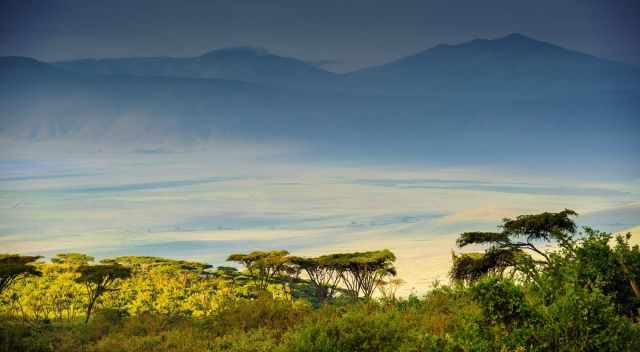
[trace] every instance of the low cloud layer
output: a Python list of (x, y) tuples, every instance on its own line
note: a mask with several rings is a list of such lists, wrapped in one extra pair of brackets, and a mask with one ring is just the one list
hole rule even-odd
[(254, 149), (251, 154), (247, 145), (243, 152), (230, 158), (228, 153), (213, 149), (175, 153), (122, 153), (104, 154), (82, 151), (66, 153), (21, 152), (1, 162), (6, 167), (0, 180), (0, 245), (5, 251), (48, 255), (68, 251), (80, 251), (101, 257), (125, 254), (156, 255), (195, 259), (219, 265), (228, 253), (256, 249), (283, 248), (306, 255), (361, 249), (389, 248), (397, 252), (400, 277), (412, 278), (404, 290), (424, 290), (433, 280), (445, 278), (457, 233), (469, 230), (493, 230), (502, 218), (523, 214), (572, 208), (580, 213), (579, 222), (612, 232), (635, 227), (640, 216), (638, 183), (633, 181), (599, 180), (524, 175), (504, 170), (462, 166), (445, 168), (410, 165), (381, 166), (369, 164), (352, 165), (278, 157), (271, 153), (274, 148)]

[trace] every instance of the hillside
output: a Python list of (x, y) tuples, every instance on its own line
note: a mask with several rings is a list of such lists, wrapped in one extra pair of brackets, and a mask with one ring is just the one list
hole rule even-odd
[(637, 91), (640, 87), (640, 68), (597, 58), (548, 43), (535, 40), (520, 34), (513, 34), (495, 40), (477, 39), (457, 45), (442, 44), (435, 47), (401, 59), (375, 67), (367, 68), (346, 75), (345, 79), (356, 89), (365, 89), (390, 94), (417, 94), (431, 96), (451, 95), (500, 96), (507, 99), (533, 97), (547, 97), (560, 95), (599, 92)]
[(177, 145), (203, 143), (221, 138), (269, 143), (291, 142), (301, 144), (314, 157), (390, 160), (407, 159), (437, 161), (511, 162), (548, 160), (548, 166), (568, 157), (576, 164), (605, 163), (612, 168), (632, 164), (640, 145), (635, 135), (640, 126), (636, 113), (640, 107), (639, 75), (636, 67), (599, 59), (518, 35), (511, 35), (497, 40), (476, 40), (457, 45), (442, 45), (391, 63), (339, 76), (318, 69), (299, 60), (280, 57), (255, 49), (240, 48), (216, 50), (197, 58), (106, 59), (49, 64), (26, 58), (1, 58), (0, 63), (0, 135), (6, 139), (47, 140), (61, 138), (69, 140), (167, 143)]
[(233, 47), (213, 50), (197, 57), (180, 58), (162, 57), (137, 58), (99, 59), (88, 59), (68, 61), (53, 63), (57, 67), (73, 71), (92, 74), (196, 78), (207, 78), (237, 80), (281, 87), (294, 87), (312, 89), (324, 88), (335, 79), (335, 75), (303, 61), (271, 54), (263, 48), (241, 47)]

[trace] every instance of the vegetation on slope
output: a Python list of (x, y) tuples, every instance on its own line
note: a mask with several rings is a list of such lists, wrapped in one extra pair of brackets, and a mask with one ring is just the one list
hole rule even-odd
[(485, 246), (482, 252), (454, 254), (450, 285), (437, 285), (423, 297), (396, 298), (395, 291), (402, 281), (395, 277), (394, 254), (388, 250), (323, 255), (313, 258), (294, 256), (285, 250), (231, 254), (228, 259), (243, 268), (225, 267), (212, 268), (207, 264), (162, 258), (133, 256), (112, 258), (93, 265), (94, 258), (80, 253), (59, 254), (48, 263), (37, 261), (39, 257), (0, 255), (0, 315), (0, 351), (349, 351), (640, 351), (640, 291), (640, 248), (629, 244), (629, 236), (615, 236), (587, 228), (580, 234), (573, 221), (574, 211), (567, 210), (557, 213), (545, 213), (504, 220), (499, 233), (471, 232), (460, 234), (458, 246)]

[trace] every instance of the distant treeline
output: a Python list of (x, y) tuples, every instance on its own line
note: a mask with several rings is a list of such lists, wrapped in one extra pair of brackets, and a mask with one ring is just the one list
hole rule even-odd
[[(449, 285), (437, 285), (423, 297), (397, 297), (396, 291), (403, 282), (394, 268), (395, 256), (390, 250), (333, 254), (310, 257), (293, 256), (286, 250), (257, 251), (230, 255), (227, 260), (240, 265), (242, 269), (226, 266), (214, 268), (204, 263), (145, 256), (128, 256), (106, 259), (94, 264), (94, 257), (79, 253), (61, 253), (44, 263), (39, 256), (0, 254), (0, 351), (476, 351), (640, 351), (640, 247), (629, 245), (630, 235), (614, 235), (587, 228), (579, 232), (572, 218), (578, 214), (570, 210), (505, 219), (498, 232), (463, 232), (457, 240), (458, 247), (473, 246), (486, 248), (481, 252), (454, 253)], [(549, 244), (553, 250), (542, 249)]]

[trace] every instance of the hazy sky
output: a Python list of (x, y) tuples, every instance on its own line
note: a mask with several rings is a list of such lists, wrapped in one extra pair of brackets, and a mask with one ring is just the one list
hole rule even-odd
[(328, 68), (342, 71), (387, 61), (442, 43), (456, 43), (479, 37), (493, 38), (516, 32), (603, 57), (640, 64), (640, 0), (566, 0), (515, 1), (511, 0), (431, 0), (413, 1), (341, 0), (305, 1), (301, 0), (257, 1), (168, 1), (164, 0), (60, 1), (0, 0), (0, 55), (14, 55), (29, 56), (44, 60), (59, 60), (92, 57), (157, 56), (193, 56), (220, 47), (243, 45), (261, 46), (279, 54), (327, 64)]

